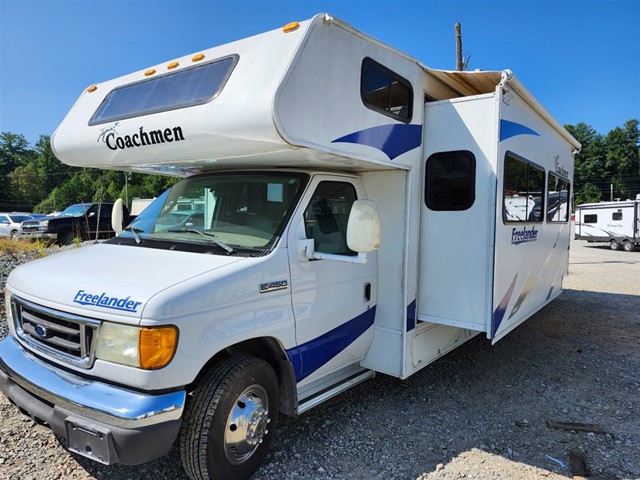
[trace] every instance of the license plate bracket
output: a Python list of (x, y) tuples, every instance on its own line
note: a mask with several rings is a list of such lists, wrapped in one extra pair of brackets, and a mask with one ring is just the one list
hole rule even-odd
[(93, 424), (89, 424), (73, 417), (68, 417), (65, 421), (66, 439), (67, 449), (72, 452), (106, 465), (113, 463), (114, 458), (113, 441), (111, 432), (106, 428)]

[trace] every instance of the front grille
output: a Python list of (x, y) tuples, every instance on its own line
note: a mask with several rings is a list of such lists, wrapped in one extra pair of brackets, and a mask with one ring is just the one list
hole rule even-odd
[(12, 302), (14, 321), (18, 337), (29, 347), (38, 352), (79, 367), (88, 368), (92, 366), (94, 358), (94, 341), (100, 321), (40, 306), (19, 298), (13, 297)]
[(33, 232), (38, 231), (38, 230), (40, 223), (39, 221), (26, 221), (21, 224), (21, 231), (26, 232)]

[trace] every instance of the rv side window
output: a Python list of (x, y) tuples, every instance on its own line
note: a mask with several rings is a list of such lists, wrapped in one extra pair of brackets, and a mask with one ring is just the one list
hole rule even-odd
[(584, 217), (583, 221), (584, 223), (593, 224), (597, 223), (597, 215), (595, 214), (585, 214)]
[(516, 158), (514, 154), (507, 153), (505, 160), (503, 203), (503, 217), (505, 222), (539, 222), (543, 221), (545, 184), (545, 173), (543, 169), (521, 158)]
[(361, 76), (361, 97), (366, 107), (406, 123), (411, 122), (412, 114), (413, 93), (410, 82), (369, 58), (365, 58), (362, 65)]
[(623, 219), (623, 215), (622, 212), (613, 212), (612, 215), (612, 220), (615, 221), (620, 221)]
[(88, 125), (96, 125), (123, 119), (207, 103), (211, 100), (221, 91), (237, 62), (238, 56), (232, 56), (205, 64), (180, 70), (176, 72), (155, 77), (114, 89), (106, 97), (91, 119)]
[(549, 173), (547, 188), (547, 222), (568, 222), (569, 218), (569, 201), (570, 185), (568, 181), (561, 178), (552, 173)]
[(437, 211), (459, 211), (468, 209), (473, 205), (475, 198), (475, 179), (476, 161), (474, 155), (468, 151), (453, 151), (451, 152), (441, 152), (431, 155), (426, 163), (425, 202), (429, 209)]
[(358, 254), (348, 248), (346, 238), (347, 224), (352, 205), (357, 198), (355, 187), (351, 183), (323, 181), (319, 184), (304, 214), (306, 237), (314, 240), (314, 251), (324, 253), (353, 256)]

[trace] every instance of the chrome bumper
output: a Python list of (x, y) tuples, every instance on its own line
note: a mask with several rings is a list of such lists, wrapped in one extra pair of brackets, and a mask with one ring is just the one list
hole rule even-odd
[(186, 394), (185, 390), (156, 395), (145, 394), (84, 378), (46, 363), (27, 351), (11, 336), (0, 341), (0, 388), (11, 402), (35, 421), (48, 427), (58, 436), (64, 438), (67, 449), (83, 456), (104, 464), (120, 463), (130, 465), (138, 465), (158, 458), (168, 453), (176, 439), (181, 426)]
[(5, 377), (28, 392), (46, 402), (100, 422), (123, 428), (132, 429), (178, 419), (182, 416), (187, 394), (184, 390), (157, 395), (146, 394), (87, 379), (45, 363), (20, 346), (14, 338), (10, 336), (0, 341), (0, 385), (4, 391)]
[(24, 239), (35, 240), (44, 239), (53, 241), (57, 240), (58, 234), (56, 233), (49, 233), (37, 231), (29, 232), (24, 232), (20, 231), (18, 234), (18, 239)]

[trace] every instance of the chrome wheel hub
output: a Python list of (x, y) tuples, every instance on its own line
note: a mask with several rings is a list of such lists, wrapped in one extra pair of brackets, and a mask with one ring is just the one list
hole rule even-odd
[(257, 449), (268, 432), (268, 425), (270, 421), (268, 407), (268, 397), (264, 388), (258, 385), (253, 385), (246, 389), (236, 400), (228, 418), (225, 429), (224, 444), (225, 455), (232, 464), (240, 464), (247, 460)]

